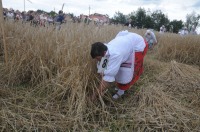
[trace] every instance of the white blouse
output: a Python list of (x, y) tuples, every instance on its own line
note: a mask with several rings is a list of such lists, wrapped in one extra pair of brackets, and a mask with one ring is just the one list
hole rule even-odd
[[(105, 55), (108, 59), (107, 67), (105, 69), (103, 73), (103, 80), (109, 82), (113, 82), (115, 81), (119, 83), (125, 84), (131, 81), (133, 77), (134, 69), (135, 54), (135, 52), (139, 52), (143, 51), (145, 47), (145, 43), (143, 37), (137, 34), (126, 31), (122, 31), (118, 33), (116, 37), (107, 44), (106, 45), (108, 48), (108, 50)], [(123, 65), (125, 62), (127, 66), (128, 64), (128, 67), (122, 67), (122, 63)]]

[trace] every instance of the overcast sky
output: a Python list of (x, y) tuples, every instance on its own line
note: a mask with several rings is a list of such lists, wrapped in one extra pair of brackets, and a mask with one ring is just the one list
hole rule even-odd
[[(111, 17), (113, 17), (115, 13), (115, 12), (119, 11), (123, 13), (125, 15), (127, 15), (132, 12), (137, 10), (140, 7), (144, 8), (147, 12), (148, 9), (152, 12), (156, 10), (160, 10), (165, 14), (166, 14), (171, 21), (175, 19), (185, 21), (186, 17), (186, 15), (191, 13), (193, 11), (197, 12), (195, 13), (200, 13), (200, 0), (25, 0), (25, 9), (26, 11), (31, 10), (35, 10), (40, 9), (44, 10), (48, 12), (54, 10), (57, 12), (62, 8), (62, 4), (65, 3), (64, 10), (64, 12), (69, 13), (67, 12), (73, 13), (77, 16), (81, 14), (89, 15), (89, 5), (90, 7), (90, 14), (96, 13), (107, 14)], [(13, 8), (14, 10), (19, 9), (17, 10), (23, 11), (24, 9), (24, 0), (2, 0), (3, 6), (4, 7), (9, 8)], [(28, 2), (31, 1), (32, 3)]]

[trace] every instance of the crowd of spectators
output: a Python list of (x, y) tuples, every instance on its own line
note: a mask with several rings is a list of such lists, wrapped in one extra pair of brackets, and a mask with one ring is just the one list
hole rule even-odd
[(73, 17), (69, 14), (62, 13), (62, 18), (60, 12), (56, 13), (53, 15), (49, 13), (38, 11), (32, 11), (24, 12), (26, 11), (21, 12), (18, 10), (13, 10), (12, 8), (8, 9), (7, 8), (3, 8), (3, 12), (4, 20), (8, 21), (12, 21), (16, 22), (21, 21), (19, 22), (25, 23), (29, 22), (31, 26), (41, 26), (45, 27), (50, 25), (54, 25), (56, 22), (65, 23), (68, 21), (73, 22), (79, 22), (81, 21), (79, 17)]

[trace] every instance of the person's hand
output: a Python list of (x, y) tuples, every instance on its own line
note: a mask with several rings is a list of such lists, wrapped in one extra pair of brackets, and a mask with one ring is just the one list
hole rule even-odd
[(104, 74), (102, 73), (100, 73), (100, 74), (103, 79)]

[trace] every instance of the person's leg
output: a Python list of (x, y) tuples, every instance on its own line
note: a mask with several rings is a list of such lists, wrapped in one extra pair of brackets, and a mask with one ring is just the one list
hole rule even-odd
[(152, 49), (153, 47), (153, 42), (150, 40), (148, 43), (148, 49)]
[(113, 96), (114, 99), (118, 99), (120, 97), (124, 94), (125, 90), (118, 89), (117, 93), (114, 95)]
[[(121, 87), (123, 84), (123, 86), (127, 84), (125, 83), (129, 83), (132, 79), (134, 74), (133, 72), (135, 71), (131, 68), (131, 64), (130, 63), (130, 67), (124, 67), (129, 65), (127, 63), (125, 64), (126, 63), (122, 64), (115, 78), (115, 80), (117, 84), (117, 86), (115, 89), (116, 90), (116, 94), (112, 97), (115, 99), (119, 98), (120, 96), (124, 94), (125, 89), (122, 89)], [(118, 85), (118, 84), (122, 84), (120, 85)]]
[(134, 76), (132, 80), (130, 80), (132, 81), (126, 84), (117, 83), (118, 90), (116, 94), (114, 95), (113, 96), (114, 99), (117, 99), (123, 95), (125, 91), (129, 89), (131, 86), (132, 85), (139, 79), (139, 75), (138, 77), (139, 73), (138, 75), (139, 72), (136, 72), (138, 69), (140, 67), (138, 61), (139, 63), (138, 54), (135, 53), (135, 61), (134, 66), (135, 64), (134, 69)]
[(122, 90), (126, 90), (130, 88), (131, 86), (132, 85), (138, 80), (143, 71), (143, 52), (136, 52), (135, 55), (134, 70), (134, 72), (133, 79), (131, 80), (132, 81), (126, 84), (123, 84), (117, 83), (118, 88)]
[(135, 55), (134, 70), (134, 75), (132, 81), (130, 83), (124, 84), (117, 83), (117, 86), (119, 89), (117, 93), (117, 94), (114, 95), (113, 98), (117, 98), (118, 96), (118, 98), (122, 95), (124, 94), (125, 90), (128, 90), (139, 78), (143, 72), (144, 68), (143, 67), (143, 63), (144, 57), (146, 54), (148, 49), (148, 45), (146, 41), (145, 42), (146, 46), (143, 52), (136, 52)]

